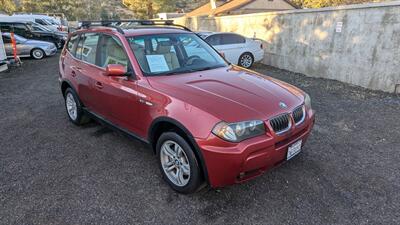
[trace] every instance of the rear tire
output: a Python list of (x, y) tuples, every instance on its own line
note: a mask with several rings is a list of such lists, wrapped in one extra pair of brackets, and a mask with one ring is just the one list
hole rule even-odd
[(31, 57), (37, 60), (40, 60), (44, 58), (45, 56), (45, 52), (41, 49), (35, 48), (37, 49), (33, 49), (31, 52)]
[(67, 109), (67, 114), (71, 122), (72, 122), (77, 125), (82, 125), (89, 122), (91, 120), (90, 119), (86, 114), (78, 97), (74, 90), (71, 88), (67, 88), (64, 94), (65, 103), (66, 111)]
[(245, 68), (249, 68), (253, 65), (254, 61), (254, 58), (252, 54), (248, 52), (246, 52), (242, 54), (239, 58), (239, 60), (238, 65)]
[(166, 132), (161, 135), (157, 142), (156, 149), (159, 162), (159, 167), (164, 180), (169, 184), (171, 188), (180, 193), (189, 194), (198, 191), (203, 183), (203, 179), (199, 165), (199, 164), (193, 150), (183, 137), (174, 132)]

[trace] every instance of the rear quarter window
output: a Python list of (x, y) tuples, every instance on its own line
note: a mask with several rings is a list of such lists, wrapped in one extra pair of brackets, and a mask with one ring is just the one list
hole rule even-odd
[(221, 41), (223, 45), (234, 44), (238, 44), (245, 43), (245, 38), (239, 35), (235, 34), (223, 34), (222, 37), (222, 41)]

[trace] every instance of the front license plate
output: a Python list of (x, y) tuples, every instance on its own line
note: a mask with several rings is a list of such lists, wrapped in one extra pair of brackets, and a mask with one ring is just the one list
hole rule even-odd
[(291, 159), (293, 157), (298, 154), (301, 150), (302, 142), (302, 140), (300, 140), (296, 142), (290, 146), (289, 146), (287, 154), (287, 160)]

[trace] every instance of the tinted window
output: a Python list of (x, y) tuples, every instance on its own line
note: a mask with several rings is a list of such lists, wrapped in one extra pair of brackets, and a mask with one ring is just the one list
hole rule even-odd
[(99, 47), (99, 60), (97, 64), (99, 66), (105, 68), (107, 65), (112, 64), (120, 64), (126, 67), (128, 67), (129, 61), (122, 44), (119, 39), (113, 36), (107, 35), (103, 35), (100, 46)]
[(81, 58), (82, 60), (92, 64), (96, 64), (96, 56), (97, 46), (99, 39), (99, 34), (93, 33), (88, 33), (80, 36), (83, 44), (81, 46)]
[(210, 36), (205, 39), (209, 44), (214, 45), (220, 45), (221, 43), (221, 35), (212, 35)]
[(14, 30), (14, 34), (15, 33), (19, 35), (23, 36), (25, 35), (27, 31), (27, 27), (23, 24), (14, 24), (13, 26)]
[(46, 23), (41, 19), (35, 19), (35, 22), (42, 25), (47, 25), (47, 23)]
[(67, 45), (67, 49), (71, 54), (75, 56), (75, 53), (76, 47), (75, 47), (78, 40), (79, 35), (78, 37), (78, 35), (75, 35), (71, 37)]
[(11, 32), (12, 30), (11, 26), (8, 24), (1, 24), (0, 26), (0, 30), (3, 32)]
[(245, 38), (239, 35), (233, 34), (223, 34), (222, 37), (222, 43), (220, 44), (224, 45), (233, 44), (245, 43)]
[(3, 35), (2, 37), (4, 44), (11, 43), (11, 39), (8, 37)]

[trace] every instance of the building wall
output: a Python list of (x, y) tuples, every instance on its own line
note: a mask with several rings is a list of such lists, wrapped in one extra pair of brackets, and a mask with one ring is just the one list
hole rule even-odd
[(263, 63), (269, 65), (315, 77), (329, 78), (372, 89), (390, 92), (400, 92), (400, 1), (384, 3), (378, 3), (319, 9), (296, 10), (231, 16), (179, 18), (175, 22), (185, 25), (194, 30), (225, 31), (236, 32), (246, 36), (260, 38), (265, 41), (265, 57)]

